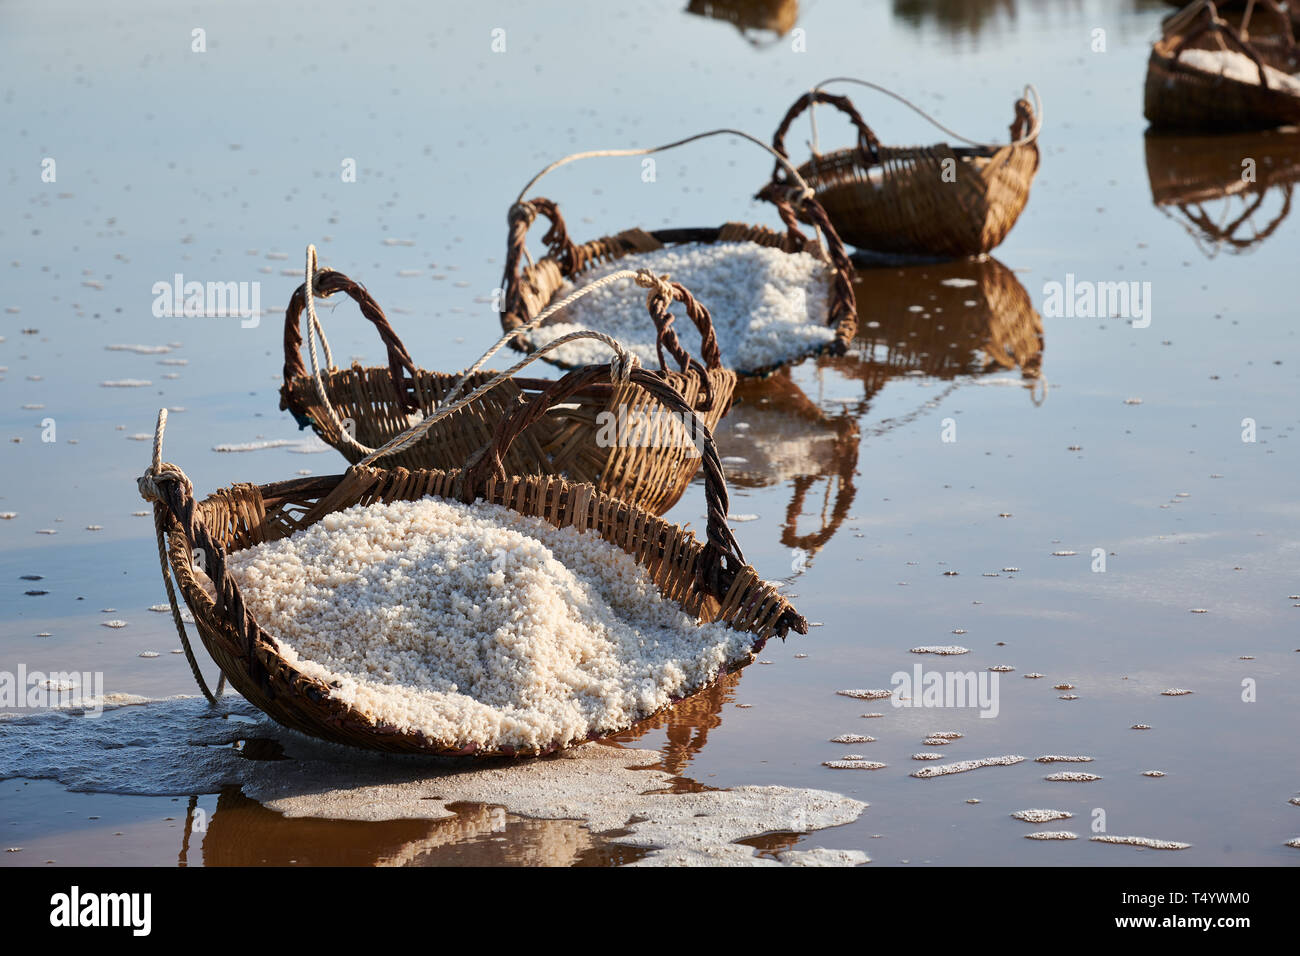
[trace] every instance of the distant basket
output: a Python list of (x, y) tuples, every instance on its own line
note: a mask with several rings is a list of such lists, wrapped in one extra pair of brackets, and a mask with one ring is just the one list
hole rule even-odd
[[(342, 292), (353, 298), (379, 334), (388, 352), (389, 367), (333, 368), (328, 351), (320, 381), (303, 365), (300, 321), (306, 302), (306, 283), (294, 291), (285, 315), (283, 381), (280, 406), (355, 464), (446, 402), (463, 375), (418, 369), (382, 311), (364, 287), (340, 272), (324, 269), (315, 273), (314, 294), (325, 297)], [(511, 446), (506, 468), (517, 475), (563, 475), (661, 515), (681, 497), (699, 466), (698, 452), (690, 442), (611, 442), (599, 440), (602, 421), (631, 422), (651, 431), (663, 416), (662, 408), (640, 389), (596, 383), (576, 393), (566, 407), (552, 410), (530, 433)], [(552, 383), (514, 376), (496, 385), (471, 405), (435, 425), (425, 439), (392, 455), (392, 467), (452, 469), (489, 441), (507, 414)], [(707, 369), (684, 351), (672, 329), (668, 306), (678, 300), (712, 341), (710, 313), (677, 282), (653, 288), (647, 303), (661, 350), (676, 358), (682, 369), (652, 372), (680, 393), (707, 428), (715, 427), (730, 405), (735, 376), (717, 363), (714, 347)], [(463, 391), (479, 389), (497, 373), (470, 369)]]
[[(261, 543), (281, 539), (349, 506), (432, 497), (469, 502), (481, 499), (562, 527), (596, 534), (633, 557), (649, 574), (660, 592), (702, 622), (718, 621), (753, 635), (752, 649), (759, 650), (772, 636), (807, 632), (807, 621), (747, 564), (727, 524), (728, 495), (713, 438), (704, 431), (703, 452), (708, 539), (702, 544), (689, 532), (591, 486), (553, 477), (504, 475), (511, 445), (529, 426), (544, 422), (552, 406), (572, 400), (590, 386), (611, 384), (615, 374), (609, 366), (590, 366), (570, 373), (509, 413), (500, 423), (492, 441), (463, 468), (451, 471), (355, 466), (342, 475), (305, 478), (263, 485), (235, 484), (196, 503), (190, 482), (179, 468), (160, 459), (165, 412), (160, 413), (152, 466), (138, 482), (142, 496), (153, 502), (164, 574), (178, 627), (200, 686), (211, 699), (188, 644), (167, 571), (169, 566), (206, 648), (236, 690), (282, 725), (322, 739), (373, 750), (410, 753), (491, 755), (475, 746), (381, 724), (333, 695), (333, 687), (307, 674), (281, 656), (273, 637), (246, 607), (239, 587), (227, 571), (227, 554)], [(662, 377), (640, 368), (624, 356), (618, 385), (640, 389), (684, 420), (695, 421), (693, 411)], [(534, 750), (503, 748), (492, 754), (518, 757), (555, 750), (560, 742)], [(194, 555), (204, 554), (201, 570)]]
[[(1144, 99), (1144, 114), (1155, 128), (1218, 131), (1268, 129), (1300, 122), (1300, 82), (1267, 65), (1257, 50), (1220, 16), (1212, 0), (1201, 0), (1171, 20), (1163, 37), (1154, 46), (1149, 57)], [(1234, 75), (1200, 67), (1184, 58), (1187, 51), (1204, 51), (1217, 54), (1240, 53), (1250, 61), (1253, 75)]]
[[(1025, 208), (1039, 164), (1038, 136), (1042, 110), (1033, 87), (1034, 105), (1025, 97), (1016, 102), (1009, 144), (952, 146), (945, 142), (930, 146), (883, 146), (849, 98), (825, 92), (819, 86), (793, 103), (771, 141), (776, 152), (788, 157), (784, 141), (794, 119), (816, 104), (829, 104), (846, 114), (858, 131), (858, 145), (822, 155), (814, 145), (812, 158), (797, 169), (812, 188), (843, 240), (860, 249), (895, 255), (958, 257), (984, 254), (1001, 244)], [(857, 82), (902, 99), (876, 85), (843, 77), (829, 82)], [(778, 163), (772, 181), (784, 183), (786, 176)]]

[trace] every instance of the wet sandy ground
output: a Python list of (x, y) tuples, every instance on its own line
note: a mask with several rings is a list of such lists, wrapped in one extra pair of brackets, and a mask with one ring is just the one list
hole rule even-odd
[[(6, 10), (0, 127), (12, 132), (0, 202), (0, 425), (4, 432), (0, 519), (0, 669), (104, 671), (105, 690), (157, 697), (194, 692), (167, 615), (147, 610), (163, 600), (150, 521), (135, 490), (158, 405), (174, 409), (167, 450), (201, 489), (339, 470), (277, 407), (282, 306), (297, 283), (302, 246), (315, 240), (326, 263), (364, 280), (422, 365), (460, 369), (493, 339), (506, 207), (543, 162), (571, 149), (653, 143), (725, 123), (767, 136), (796, 94), (824, 76), (868, 70), (973, 137), (1001, 136), (1022, 83), (1037, 82), (1047, 107), (1043, 164), (1027, 213), (990, 262), (862, 270), (859, 348), (747, 387), (720, 433), (745, 555), (821, 627), (764, 651), (762, 664), (619, 743), (654, 750), (670, 791), (769, 785), (832, 791), (871, 806), (841, 827), (748, 839), (761, 857), (818, 846), (866, 852), (874, 865), (1041, 863), (1065, 865), (1295, 864), (1300, 823), (1294, 730), (1300, 649), (1295, 436), (1299, 358), (1292, 274), (1298, 229), (1288, 205), (1298, 149), (1276, 136), (1194, 146), (1144, 138), (1140, 98), (1146, 46), (1164, 5), (1098, 2), (955, 4), (946, 17), (899, 4), (815, 5), (800, 16), (810, 52), (747, 43), (732, 26), (653, 3), (605, 23), (574, 4), (564, 14), (467, 12), (462, 23), (350, 21), (357, 11), (304, 8), (250, 30), (237, 5), (205, 15), (209, 53), (188, 53), (192, 14), (163, 9), (54, 27), (37, 8)], [(0, 781), (1, 864), (88, 863), (625, 863), (646, 853), (572, 823), (458, 805), (459, 820), (337, 821), (284, 817), (231, 787), (155, 796), (70, 792), (53, 779)], [(643, 183), (637, 161), (598, 160), (557, 173), (546, 185), (582, 239), (634, 225), (776, 221), (749, 199), (769, 168), (756, 148), (716, 141), (659, 158), (656, 183)], [(997, 674), (999, 712), (895, 706), (836, 692), (883, 688), (916, 666)], [(153, 318), (151, 286), (179, 272), (200, 280), (261, 280), (263, 321)], [(1152, 282), (1153, 323), (1043, 316), (1043, 286), (1070, 273), (1087, 280)], [(350, 305), (321, 311), (337, 353), (379, 363), (383, 353)], [(930, 141), (932, 132), (903, 109), (851, 92), (886, 142)], [(1277, 172), (1256, 192), (1206, 201), (1203, 184), (1234, 183), (1242, 154)], [(1094, 842), (1100, 810), (1107, 834), (1191, 843), (1177, 852)], [(1024, 761), (921, 779), (919, 769), (1006, 755)], [(303, 125), (295, 107), (307, 96), (337, 103), (326, 123)], [(694, 488), (670, 517), (703, 526), (702, 494)], [(1034, 807), (1073, 814), (1038, 825), (1009, 816)], [(358, 182), (338, 183), (343, 158), (358, 159)], [(58, 183), (39, 182), (44, 156), (58, 159)], [(496, 26), (507, 28), (507, 53), (486, 51)], [(1059, 829), (1078, 840), (1026, 840), (1026, 834)], [(910, 651), (949, 644), (969, 651), (952, 657)], [(0, 775), (10, 776), (19, 757), (0, 746)], [(1088, 49), (1096, 27), (1107, 29), (1107, 53)], [(1047, 755), (1092, 756), (1090, 763), (1037, 762)], [(849, 755), (880, 770), (832, 769)], [(1044, 779), (1060, 772), (1097, 775), (1081, 782)], [(40, 441), (44, 418), (55, 420), (56, 441)], [(846, 132), (824, 117), (822, 141)]]

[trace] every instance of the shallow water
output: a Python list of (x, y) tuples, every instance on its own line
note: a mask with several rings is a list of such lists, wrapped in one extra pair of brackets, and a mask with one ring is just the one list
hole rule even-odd
[[(900, 90), (971, 138), (1002, 137), (1023, 83), (1037, 83), (1046, 107), (1042, 166), (1026, 213), (990, 261), (862, 269), (858, 348), (744, 387), (718, 438), (727, 466), (745, 556), (820, 627), (764, 649), (761, 663), (618, 742), (659, 751), (654, 789), (686, 794), (759, 784), (833, 791), (871, 804), (850, 824), (744, 838), (760, 857), (817, 846), (866, 851), (875, 865), (1030, 863), (1081, 865), (1295, 864), (1300, 823), (1294, 714), (1300, 701), (1300, 507), (1294, 497), (1299, 356), (1292, 274), (1299, 231), (1289, 204), (1300, 148), (1281, 135), (1185, 144), (1144, 134), (1141, 97), (1147, 47), (1166, 5), (1123, 1), (898, 3), (807, 3), (798, 20), (808, 50), (670, 5), (467, 8), (446, 24), (416, 5), (376, 18), (356, 7), (226, 5), (199, 13), (151, 2), (75, 17), (35, 4), (5, 6), (0, 111), (6, 181), (0, 200), (0, 424), (4, 432), (0, 535), (0, 670), (103, 672), (106, 691), (157, 697), (194, 692), (169, 616), (147, 610), (164, 599), (148, 507), (136, 495), (158, 406), (173, 408), (165, 450), (199, 489), (342, 470), (335, 452), (316, 452), (278, 405), (282, 307), (299, 281), (303, 247), (368, 285), (422, 366), (461, 369), (494, 339), (506, 209), (533, 172), (568, 150), (653, 144), (724, 124), (767, 138), (795, 96), (823, 77), (857, 73)], [(151, 796), (68, 791), (53, 779), (0, 782), (2, 865), (57, 863), (624, 863), (643, 853), (574, 824), (461, 805), (458, 820), (337, 821), (285, 817), (226, 785)], [(716, 139), (657, 156), (653, 183), (638, 159), (595, 159), (553, 173), (536, 192), (557, 199), (578, 239), (639, 226), (778, 220), (751, 199), (771, 164), (754, 145)], [(845, 697), (836, 690), (884, 688), (916, 667), (996, 675), (998, 715)], [(154, 318), (152, 286), (178, 274), (204, 281), (261, 281), (261, 320)], [(1078, 280), (1151, 282), (1151, 323), (1045, 315), (1046, 283)], [(353, 306), (320, 309), (337, 357), (381, 364), (384, 352)], [(942, 138), (899, 104), (844, 87), (886, 143)], [(1034, 827), (1009, 816), (1028, 807), (1068, 810), (1077, 840), (1025, 840)], [(1092, 842), (1101, 810), (1106, 833), (1191, 843), (1177, 853)], [(1094, 782), (1048, 782), (1051, 755), (1089, 755)], [(1024, 762), (919, 780), (918, 768), (1007, 755)], [(703, 527), (703, 496), (697, 484), (669, 516)], [(848, 126), (819, 111), (822, 144), (849, 142)], [(888, 766), (871, 772), (823, 767), (852, 753)], [(1237, 190), (1242, 157), (1258, 159), (1259, 188)], [(196, 807), (210, 818), (202, 839), (184, 838)], [(953, 644), (970, 653), (941, 657), (908, 649)], [(125, 764), (150, 791), (147, 754)], [(798, 121), (788, 141), (806, 156), (807, 122)], [(194, 28), (207, 30), (208, 52), (189, 52)], [(932, 749), (923, 742), (936, 731), (964, 735)], [(41, 182), (43, 158), (56, 160), (57, 182)], [(506, 53), (490, 52), (493, 29), (505, 29)], [(339, 182), (346, 159), (356, 159), (357, 182)], [(874, 743), (830, 743), (842, 734), (872, 735)], [(1095, 29), (1106, 30), (1106, 53), (1091, 52)]]

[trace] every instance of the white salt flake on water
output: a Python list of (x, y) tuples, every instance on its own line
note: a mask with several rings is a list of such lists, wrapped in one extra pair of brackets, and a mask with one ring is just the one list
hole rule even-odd
[(1164, 696), (1182, 696), (1189, 695), (1193, 693), (1191, 690), (1182, 688), (1171, 688), (1160, 692)]
[(1080, 772), (1064, 771), (1045, 776), (1043, 779), (1050, 782), (1089, 782), (1102, 779), (1100, 776), (1088, 773)]
[(1151, 849), (1172, 850), (1180, 850), (1189, 848), (1191, 844), (1172, 841), (1168, 841), (1136, 836), (1095, 835), (1089, 838), (1094, 842), (1143, 847)]
[(952, 645), (945, 646), (935, 645), (912, 647), (908, 652), (916, 654), (932, 654), (944, 656), (955, 655), (959, 655), (969, 653), (969, 649), (964, 647)]
[(1049, 841), (1066, 841), (1079, 839), (1076, 833), (1068, 831), (1040, 831), (1023, 834), (1026, 839)]
[(988, 668), (989, 671), (1003, 673), (1015, 671), (1015, 667), (1008, 665), (995, 665)]
[(886, 699), (892, 697), (893, 693), (891, 690), (875, 689), (851, 689), (847, 690), (837, 690), (835, 694), (852, 698), (866, 700)]
[(1010, 816), (1021, 821), (1037, 824), (1071, 818), (1073, 814), (1067, 811), (1048, 809), (1029, 809), (1011, 812)]
[(913, 772), (911, 776), (918, 778), (929, 778), (965, 772), (989, 766), (1009, 766), (1023, 762), (1025, 757), (1017, 755), (1005, 755), (1005, 756), (985, 758), (923, 768)]
[(1040, 679), (1045, 677), (1046, 675), (1036, 672), (1030, 672), (1022, 676), (1027, 679)]
[(1043, 763), (1066, 762), (1092, 762), (1093, 758), (1089, 756), (1079, 755), (1046, 755), (1036, 758), (1036, 762)]
[[(834, 341), (835, 333), (828, 325), (830, 267), (806, 252), (791, 254), (747, 242), (692, 243), (623, 257), (584, 272), (576, 284), (566, 283), (555, 293), (555, 301), (614, 271), (648, 268), (656, 275), (668, 274), (710, 309), (723, 364), (742, 373), (767, 369), (821, 349)], [(654, 327), (640, 301), (621, 283), (594, 291), (555, 317), (560, 320), (529, 333), (529, 347), (533, 349), (579, 329), (594, 329), (614, 336), (647, 365), (657, 365)], [(550, 354), (558, 363), (573, 366), (608, 362), (609, 348), (586, 339), (566, 344)], [(685, 349), (698, 357), (700, 336), (678, 302), (672, 310), (677, 317), (673, 325)]]
[(751, 513), (744, 513), (740, 514), (733, 514), (728, 516), (728, 521), (736, 523), (742, 523), (754, 521), (759, 519), (759, 515)]
[(159, 652), (153, 651), (142, 651), (138, 656), (138, 657), (147, 659), (151, 659), (160, 657)]
[(928, 753), (919, 753), (911, 755), (911, 759), (923, 761), (942, 759), (942, 755), (937, 753), (930, 752)]
[(976, 286), (978, 283), (976, 280), (963, 278), (948, 278), (940, 281), (939, 285), (955, 288), (964, 288)]
[(582, 534), (496, 505), (427, 499), (354, 507), (332, 514), (290, 537), (232, 553), (227, 562), (250, 610), (273, 636), (285, 661), (331, 686), (330, 695), (376, 720), (447, 744), (531, 748), (568, 743), (629, 726), (715, 678), (725, 667), (749, 660), (753, 636), (716, 623), (701, 624), (659, 593), (647, 571), (626, 553), (593, 534)]
[(836, 760), (823, 762), (823, 766), (833, 769), (856, 770), (873, 770), (884, 769), (887, 765), (883, 763), (860, 759), (854, 760)]
[(107, 621), (101, 622), (102, 626), (114, 629), (119, 629), (128, 626), (128, 622), (120, 620), (111, 620)]
[(866, 735), (847, 733), (830, 738), (830, 742), (837, 743), (858, 743), (875, 742), (876, 738)]
[(964, 736), (960, 732), (950, 731), (942, 731), (938, 732), (933, 732), (926, 734), (926, 738), (932, 738), (950, 740), (960, 739)]
[(1156, 770), (1149, 770), (1141, 772), (1143, 776), (1157, 778), (1166, 776), (1165, 772)]

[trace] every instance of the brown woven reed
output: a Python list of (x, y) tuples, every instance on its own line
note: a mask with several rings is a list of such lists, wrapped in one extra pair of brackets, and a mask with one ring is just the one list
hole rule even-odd
[[(870, 302), (877, 329), (864, 326), (850, 356), (820, 360), (820, 366), (833, 368), (845, 376), (862, 380), (868, 401), (892, 378), (915, 370), (942, 380), (1020, 369), (1024, 383), (1032, 388), (1040, 384), (1044, 349), (1043, 324), (1029, 294), (1012, 271), (996, 259), (989, 257), (931, 264), (858, 270), (859, 300)], [(975, 285), (943, 285), (944, 280), (963, 279)], [(916, 305), (923, 306), (921, 314), (910, 310)]]
[[(1153, 203), (1178, 218), (1209, 255), (1224, 246), (1231, 252), (1245, 252), (1272, 236), (1290, 213), (1294, 185), (1300, 180), (1300, 134), (1271, 131), (1212, 136), (1147, 134), (1145, 141), (1146, 159)], [(1262, 228), (1253, 222), (1271, 191), (1281, 195), (1280, 208)], [(1229, 215), (1226, 209), (1209, 209), (1206, 204), (1227, 204), (1233, 196), (1241, 198), (1241, 210)], [(1243, 180), (1242, 160), (1247, 157), (1254, 160), (1254, 181)]]
[[(752, 635), (755, 652), (771, 637), (807, 632), (807, 621), (748, 565), (727, 523), (728, 495), (716, 446), (707, 430), (700, 431), (707, 512), (706, 541), (700, 544), (690, 532), (587, 485), (552, 476), (505, 476), (510, 447), (525, 430), (545, 421), (550, 408), (611, 377), (609, 366), (591, 366), (572, 371), (502, 419), (493, 440), (462, 469), (451, 471), (354, 467), (342, 475), (298, 479), (265, 485), (235, 484), (195, 503), (189, 480), (173, 465), (158, 463), (141, 481), (168, 533), (168, 562), (206, 648), (236, 690), (279, 723), (315, 737), (374, 750), (434, 754), (524, 756), (553, 751), (562, 741), (536, 751), (507, 748), (488, 754), (477, 748), (379, 724), (330, 695), (330, 686), (304, 674), (280, 656), (271, 637), (245, 605), (239, 587), (226, 571), (226, 555), (259, 543), (281, 539), (347, 507), (431, 496), (468, 502), (479, 498), (563, 527), (594, 533), (631, 555), (648, 572), (662, 594), (702, 621), (720, 621)], [(638, 367), (629, 370), (624, 384), (640, 388), (684, 420), (699, 425), (689, 404), (661, 377)], [(196, 570), (193, 555), (200, 551), (211, 594)]]
[[(849, 98), (818, 90), (802, 95), (790, 108), (773, 137), (773, 148), (786, 157), (785, 137), (794, 119), (816, 103), (830, 104), (846, 114), (858, 131), (857, 146), (814, 156), (797, 171), (815, 189), (817, 197), (845, 241), (861, 249), (890, 254), (961, 257), (986, 253), (1004, 240), (1025, 207), (1039, 164), (1037, 137), (1024, 144), (994, 148), (947, 145), (896, 147), (882, 145)], [(1012, 142), (1021, 139), (1034, 125), (1033, 109), (1026, 98), (1015, 103), (1015, 119), (1010, 128)], [(785, 173), (777, 163), (773, 181), (784, 181)]]
[[(787, 228), (783, 234), (760, 226), (728, 223), (719, 228), (686, 228), (645, 231), (635, 228), (580, 244), (573, 242), (556, 202), (540, 197), (513, 205), (508, 214), (509, 233), (503, 282), (505, 292), (501, 323), (507, 333), (529, 322), (548, 306), (565, 281), (572, 280), (594, 266), (637, 253), (654, 251), (674, 243), (748, 242), (790, 253), (808, 251), (817, 254), (817, 243), (801, 233), (793, 204), (799, 204), (799, 216), (821, 229), (833, 271), (830, 293), (829, 322), (837, 337), (822, 351), (841, 355), (856, 331), (857, 312), (852, 283), (854, 270), (841, 241), (820, 205), (810, 197), (790, 197), (790, 190), (771, 187), (761, 196), (774, 204)], [(525, 265), (527, 233), (540, 214), (550, 225), (542, 240), (548, 249), (546, 255)], [(769, 374), (774, 368), (734, 370), (743, 375)], [(716, 341), (704, 346), (706, 362), (716, 355)], [(522, 352), (528, 348), (517, 337), (511, 344)]]
[[(1261, 55), (1233, 26), (1218, 16), (1214, 3), (1204, 0), (1154, 45), (1149, 58), (1145, 90), (1145, 116), (1155, 128), (1224, 131), (1262, 129), (1300, 123), (1300, 94), (1279, 89), (1269, 78)], [(1228, 50), (1244, 54), (1254, 63), (1260, 81), (1250, 82), (1195, 68), (1179, 58), (1187, 49)]]
[[(698, 468), (699, 459), (690, 443), (627, 444), (599, 442), (601, 413), (610, 413), (655, 430), (663, 417), (662, 407), (641, 389), (597, 383), (575, 394), (567, 407), (552, 410), (538, 426), (512, 445), (506, 465), (512, 475), (563, 475), (660, 515), (678, 501)], [(388, 349), (388, 368), (353, 366), (322, 372), (325, 393), (341, 421), (352, 420), (355, 440), (373, 449), (408, 430), (415, 416), (423, 419), (453, 390), (461, 375), (418, 369), (374, 299), (361, 285), (338, 271), (319, 271), (313, 285), (319, 297), (343, 292), (355, 300)], [(548, 386), (548, 381), (516, 377), (502, 382), (474, 403), (433, 426), (427, 438), (385, 458), (388, 467), (453, 469), (490, 440), (507, 413)], [(717, 361), (716, 344), (706, 355), (707, 367), (691, 357), (679, 344), (663, 297), (649, 296), (650, 316), (658, 331), (661, 365), (668, 351), (682, 368), (653, 371), (680, 393), (708, 428), (715, 427), (729, 407), (736, 377)], [(300, 316), (305, 306), (305, 286), (298, 286), (286, 311), (284, 337), (285, 358), (280, 406), (355, 464), (365, 456), (346, 440), (321, 404), (315, 381), (303, 364)], [(681, 284), (671, 283), (672, 295), (705, 332), (705, 343), (713, 342), (709, 313)], [(470, 377), (466, 392), (488, 382), (496, 373), (484, 370)]]

